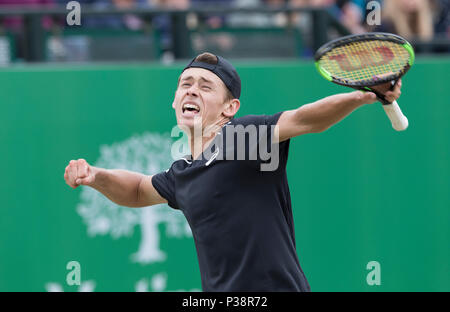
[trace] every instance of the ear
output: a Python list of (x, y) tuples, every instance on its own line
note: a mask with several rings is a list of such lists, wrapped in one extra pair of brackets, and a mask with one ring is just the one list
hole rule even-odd
[(226, 117), (230, 118), (234, 116), (238, 111), (240, 107), (240, 103), (239, 99), (234, 99), (225, 103), (225, 108), (223, 112), (223, 115)]

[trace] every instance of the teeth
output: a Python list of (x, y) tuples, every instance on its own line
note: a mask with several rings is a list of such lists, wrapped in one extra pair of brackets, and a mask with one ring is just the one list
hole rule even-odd
[(199, 107), (197, 105), (193, 104), (187, 104), (183, 105), (183, 110), (188, 109), (194, 109), (198, 111), (199, 111)]

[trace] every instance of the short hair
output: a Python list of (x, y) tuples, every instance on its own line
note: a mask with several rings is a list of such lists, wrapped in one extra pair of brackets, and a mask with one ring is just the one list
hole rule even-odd
[[(200, 62), (209, 64), (214, 65), (218, 64), (218, 60), (217, 56), (213, 54), (208, 52), (204, 52), (204, 53), (199, 54), (195, 59), (196, 62)], [(226, 91), (225, 101), (230, 101), (234, 99), (235, 98), (229, 89), (225, 85)]]

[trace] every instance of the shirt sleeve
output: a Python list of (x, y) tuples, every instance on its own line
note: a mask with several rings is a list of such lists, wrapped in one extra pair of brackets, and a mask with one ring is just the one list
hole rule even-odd
[(283, 112), (279, 112), (272, 115), (248, 115), (238, 119), (238, 123), (243, 125), (245, 127), (249, 125), (255, 125), (257, 134), (257, 143), (249, 142), (249, 145), (245, 145), (247, 150), (248, 148), (249, 154), (256, 155), (256, 162), (254, 162), (258, 169), (264, 171), (274, 171), (286, 168), (290, 140), (289, 139), (279, 143), (273, 143), (273, 139), (275, 128), (280, 117)]
[[(263, 140), (267, 138), (267, 142), (266, 144), (268, 153), (271, 155), (270, 159), (260, 159), (260, 165), (261, 169), (267, 168), (264, 171), (273, 171), (282, 169), (283, 171), (286, 167), (290, 142), (290, 139), (277, 143), (273, 143), (274, 135), (275, 128), (281, 115), (284, 112), (279, 112), (273, 115), (263, 115), (264, 123), (267, 127), (266, 129), (259, 132), (260, 137), (259, 144), (261, 144)], [(267, 130), (267, 133), (263, 132)]]
[(168, 170), (161, 172), (152, 176), (152, 182), (153, 186), (161, 196), (167, 200), (169, 206), (175, 209), (179, 209), (176, 199), (175, 192), (175, 179), (173, 171), (173, 165)]

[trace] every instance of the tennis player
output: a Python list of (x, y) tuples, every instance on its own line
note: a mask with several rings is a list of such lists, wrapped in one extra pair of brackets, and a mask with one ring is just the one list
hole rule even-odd
[[(330, 96), (295, 109), (270, 115), (251, 115), (235, 118), (240, 107), (241, 81), (236, 69), (224, 58), (204, 52), (192, 60), (181, 73), (172, 106), (175, 111), (178, 125), (188, 134), (191, 154), (173, 162), (168, 170), (151, 176), (124, 170), (98, 168), (90, 165), (83, 159), (71, 160), (65, 171), (64, 177), (67, 184), (73, 188), (83, 185), (92, 187), (120, 206), (143, 207), (165, 203), (171, 207), (182, 211), (191, 227), (197, 251), (203, 291), (310, 291), (310, 286), (301, 268), (296, 251), (292, 210), (286, 171), (290, 139), (305, 134), (322, 132), (334, 125), (359, 107), (376, 101), (375, 93), (358, 91)], [(400, 96), (401, 80), (393, 90), (389, 92), (390, 84), (382, 85), (376, 88), (391, 102)], [(245, 129), (245, 140), (231, 140), (240, 134), (236, 129)], [(246, 155), (243, 159), (236, 156), (242, 152)], [(266, 153), (262, 153), (261, 146), (266, 146)], [(251, 137), (257, 137), (256, 141), (251, 142)], [(199, 126), (202, 131), (195, 131)]]

